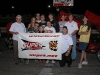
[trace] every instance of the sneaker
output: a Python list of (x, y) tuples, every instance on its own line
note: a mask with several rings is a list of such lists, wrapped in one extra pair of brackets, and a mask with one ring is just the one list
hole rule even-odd
[(82, 64), (80, 64), (79, 63), (78, 68), (82, 68)]
[(53, 61), (52, 59), (52, 63), (55, 63), (54, 59)]
[(88, 63), (88, 61), (83, 61), (82, 63), (83, 65), (87, 65)]
[(49, 60), (47, 60), (46, 63), (49, 63)]

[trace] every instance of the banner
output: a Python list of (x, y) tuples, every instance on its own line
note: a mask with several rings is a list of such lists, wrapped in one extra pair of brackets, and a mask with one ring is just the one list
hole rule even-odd
[(19, 33), (18, 38), (18, 50), (19, 48), (18, 53), (19, 58), (23, 58), (34, 59), (54, 59), (61, 60), (61, 52), (62, 38), (62, 34), (60, 33)]

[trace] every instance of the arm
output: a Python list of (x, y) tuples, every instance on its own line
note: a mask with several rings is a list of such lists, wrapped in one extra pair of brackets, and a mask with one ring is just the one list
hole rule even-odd
[(78, 35), (87, 35), (88, 34), (87, 30), (86, 32), (81, 32), (83, 31), (79, 32), (78, 31)]
[(30, 28), (30, 24), (28, 24), (28, 30)]
[(26, 34), (26, 29), (25, 24), (23, 24), (24, 26), (24, 31)]
[(16, 35), (20, 33), (16, 32), (10, 31), (11, 34), (16, 34)]
[(76, 30), (70, 35), (72, 35), (76, 34), (78, 30)]
[(78, 33), (78, 35), (87, 35), (88, 33), (88, 31), (83, 31), (85, 32), (81, 31), (81, 27)]
[(91, 26), (92, 25), (88, 24), (87, 30), (83, 32), (82, 30), (81, 32), (82, 27), (80, 27), (80, 29), (78, 33), (78, 35), (86, 35), (90, 32), (88, 31), (91, 31)]
[(68, 56), (70, 54), (72, 47), (72, 45), (70, 45), (69, 48), (66, 53), (65, 56)]
[(76, 22), (75, 22), (74, 26), (74, 30), (71, 34), (71, 36), (75, 35), (76, 34), (78, 30), (78, 26)]
[(16, 34), (17, 36), (18, 32), (13, 31), (16, 29), (13, 28), (15, 28), (13, 24), (12, 24), (9, 30), (10, 33), (12, 34)]
[(86, 35), (87, 33), (87, 31), (84, 32), (80, 29), (82, 29), (81, 25), (78, 33), (78, 35)]
[(70, 53), (72, 48), (73, 42), (71, 35), (68, 41), (69, 47), (65, 55), (66, 56), (68, 56)]

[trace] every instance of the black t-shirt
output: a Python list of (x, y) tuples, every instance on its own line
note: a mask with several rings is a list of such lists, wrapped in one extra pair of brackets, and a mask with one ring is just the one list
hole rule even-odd
[(54, 28), (55, 28), (56, 32), (59, 32), (59, 25), (57, 21), (56, 20), (52, 20), (51, 23)]
[(45, 29), (46, 25), (46, 20), (45, 22), (41, 22), (39, 23), (41, 27), (42, 25)]

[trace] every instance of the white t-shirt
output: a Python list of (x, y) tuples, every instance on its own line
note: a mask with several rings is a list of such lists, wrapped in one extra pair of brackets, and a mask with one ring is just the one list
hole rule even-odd
[(68, 35), (70, 34), (65, 34), (67, 35), (62, 35), (62, 54), (66, 52), (71, 44), (72, 45), (73, 45), (73, 41), (71, 36)]
[(60, 31), (62, 31), (63, 27), (66, 23), (66, 21), (62, 22), (64, 21), (60, 21), (59, 23)]
[(53, 32), (51, 33), (56, 33), (56, 31), (54, 27), (49, 28), (47, 25), (44, 29), (45, 30), (51, 30)]
[[(16, 22), (12, 24), (11, 27), (9, 31), (22, 33), (25, 33), (26, 31), (25, 25), (22, 23), (18, 23)], [(13, 40), (18, 40), (18, 35), (14, 34), (13, 35)]]
[(69, 21), (64, 25), (67, 26), (68, 30), (68, 34), (72, 34), (75, 30), (78, 30), (78, 26), (76, 22), (74, 21), (73, 21), (70, 23)]

